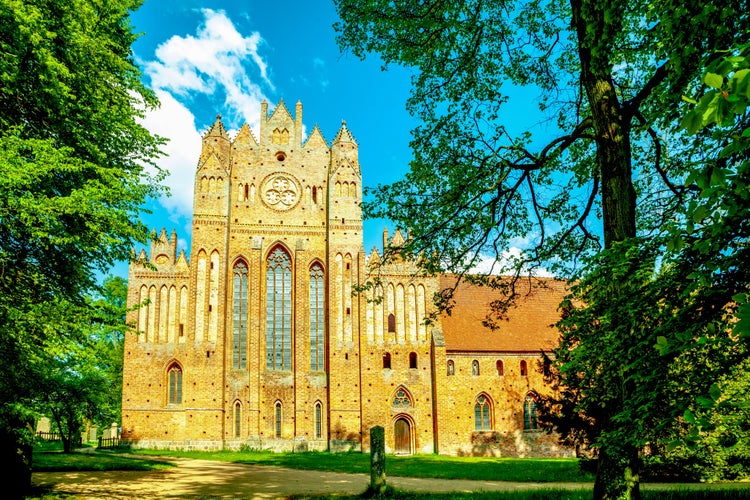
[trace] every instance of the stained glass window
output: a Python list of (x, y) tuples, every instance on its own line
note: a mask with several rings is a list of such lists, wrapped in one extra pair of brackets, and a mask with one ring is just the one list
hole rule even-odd
[(247, 345), (247, 322), (248, 314), (247, 305), (248, 283), (248, 270), (247, 266), (244, 262), (240, 261), (235, 264), (233, 272), (233, 286), (234, 290), (233, 301), (233, 368), (238, 369), (246, 369)]
[(266, 284), (266, 365), (268, 370), (291, 370), (292, 303), (292, 275), (291, 260), (288, 254), (280, 248), (276, 247), (269, 255), (267, 261)]
[(533, 429), (537, 429), (537, 419), (536, 402), (536, 398), (533, 394), (529, 393), (526, 397), (524, 403), (524, 429), (529, 430)]
[(178, 364), (172, 364), (168, 372), (169, 381), (168, 398), (168, 404), (181, 404), (182, 400), (182, 371)]
[(325, 369), (324, 358), (324, 292), (323, 270), (320, 264), (315, 263), (310, 269), (310, 288), (309, 292), (310, 308), (310, 363), (312, 371), (321, 371)]
[(398, 408), (405, 408), (411, 406), (411, 402), (408, 393), (404, 389), (400, 388), (396, 393), (394, 397), (393, 403), (393, 407)]
[(479, 431), (482, 430), (491, 430), (490, 413), (490, 404), (487, 397), (481, 394), (477, 399), (475, 405), (475, 430)]

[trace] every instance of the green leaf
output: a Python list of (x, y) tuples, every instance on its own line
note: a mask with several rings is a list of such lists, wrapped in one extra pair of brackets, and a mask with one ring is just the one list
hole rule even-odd
[(699, 205), (694, 212), (692, 218), (693, 222), (698, 223), (705, 219), (708, 214), (708, 209), (703, 205)]
[(695, 109), (686, 114), (682, 121), (681, 126), (687, 130), (689, 134), (693, 135), (697, 133), (703, 126), (703, 119), (701, 114)]
[(721, 88), (724, 80), (722, 76), (715, 73), (707, 72), (704, 78), (704, 83), (710, 87), (718, 89)]
[(726, 183), (726, 178), (725, 174), (723, 170), (719, 168), (714, 168), (711, 173), (710, 182), (711, 186), (722, 186)]
[(696, 419), (693, 413), (690, 409), (685, 409), (684, 414), (683, 412), (683, 417), (687, 423), (691, 424), (695, 424)]
[(713, 401), (717, 401), (721, 398), (722, 394), (722, 392), (718, 385), (716, 383), (712, 384), (709, 390), (709, 394)]
[(700, 405), (702, 407), (705, 409), (709, 409), (713, 408), (714, 404), (714, 400), (708, 397), (704, 396), (699, 396), (695, 399)]

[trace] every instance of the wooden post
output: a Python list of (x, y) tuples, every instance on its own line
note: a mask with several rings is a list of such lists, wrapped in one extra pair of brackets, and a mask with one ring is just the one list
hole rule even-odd
[(383, 426), (373, 426), (370, 431), (371, 465), (371, 477), (370, 490), (377, 494), (384, 494), (386, 487), (385, 441), (384, 432)]

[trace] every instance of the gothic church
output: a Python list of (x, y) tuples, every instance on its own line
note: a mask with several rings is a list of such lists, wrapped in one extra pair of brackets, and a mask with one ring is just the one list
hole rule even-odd
[[(385, 427), (387, 451), (400, 454), (427, 453), (508, 456), (564, 456), (572, 453), (537, 427), (535, 401), (548, 390), (538, 367), (540, 350), (551, 350), (558, 337), (552, 325), (565, 287), (554, 280), (522, 297), (498, 331), (489, 331), (482, 323), (495, 291), (466, 285), (458, 287), (454, 311), (428, 327), (422, 320), (432, 309), (432, 294), (455, 283), (452, 276), (416, 277), (413, 262), (382, 262), (377, 248), (366, 255), (363, 244), (361, 209), (362, 182), (357, 143), (344, 122), (330, 144), (316, 126), (303, 143), (302, 104), (297, 102), (293, 116), (282, 101), (272, 112), (262, 103), (259, 138), (245, 124), (232, 139), (219, 118), (203, 137), (195, 178), (191, 250), (178, 253), (176, 232), (155, 234), (148, 253), (142, 249), (129, 268), (129, 305), (144, 304), (128, 317), (138, 332), (126, 335), (122, 408), (122, 437), (136, 447), (195, 449), (248, 448), (283, 450), (369, 450), (369, 429), (377, 424)], [(379, 281), (370, 293), (352, 293), (357, 285), (367, 282), (376, 267)], [(405, 235), (383, 233), (383, 246), (401, 244)]]

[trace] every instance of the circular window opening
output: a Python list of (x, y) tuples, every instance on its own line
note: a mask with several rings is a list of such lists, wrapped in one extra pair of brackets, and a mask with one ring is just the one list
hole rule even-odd
[(284, 152), (277, 152), (276, 155), (276, 160), (280, 162), (285, 160), (286, 156)]

